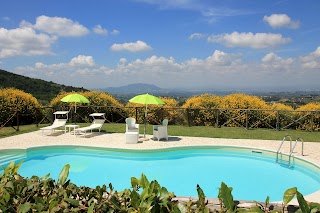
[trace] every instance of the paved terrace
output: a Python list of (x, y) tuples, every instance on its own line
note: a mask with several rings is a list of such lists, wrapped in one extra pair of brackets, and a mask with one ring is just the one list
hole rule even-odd
[[(35, 131), (37, 132), (32, 132), (5, 138), (0, 139), (0, 149), (10, 149), (21, 148), (23, 149), (31, 147), (58, 145), (71, 145), (88, 146), (113, 148), (130, 149), (154, 149), (175, 147), (182, 146), (229, 146), (250, 147), (256, 149), (262, 149), (274, 151), (277, 151), (282, 139), (277, 141), (271, 140), (259, 140), (237, 139), (208, 138), (198, 137), (189, 137), (175, 136), (169, 137), (169, 141), (153, 141), (150, 135), (146, 136), (147, 140), (141, 137), (138, 144), (125, 144), (125, 134), (117, 133), (95, 133), (89, 134), (85, 137), (81, 136), (75, 136), (71, 134), (65, 134), (62, 131), (58, 132), (58, 131), (48, 136), (42, 136), (41, 131)], [(320, 138), (318, 143), (314, 142), (304, 142), (304, 156), (301, 156), (301, 143), (297, 144), (294, 155), (301, 158), (309, 161), (319, 166), (320, 164)], [(305, 196), (306, 200), (320, 203), (320, 190), (310, 195)], [(284, 152), (289, 150), (289, 142), (285, 142), (281, 150)], [(292, 204), (297, 203), (294, 200)]]

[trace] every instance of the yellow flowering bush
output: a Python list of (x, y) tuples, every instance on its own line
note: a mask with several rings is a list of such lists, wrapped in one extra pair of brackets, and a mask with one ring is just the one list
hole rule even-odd
[[(18, 111), (19, 112), (20, 124), (30, 124), (35, 122), (35, 118), (40, 115), (40, 105), (35, 97), (34, 97), (30, 94), (14, 88), (3, 88), (5, 89), (0, 89), (0, 119), (1, 123), (0, 125), (2, 125)], [(10, 124), (12, 124), (16, 125), (16, 121), (14, 118)]]
[[(262, 127), (265, 125), (260, 120), (267, 116), (268, 111), (262, 111), (270, 109), (270, 108), (266, 102), (260, 98), (256, 96), (252, 96), (244, 94), (229, 94), (231, 95), (224, 96), (219, 107), (227, 110), (223, 110), (219, 116), (220, 125), (228, 126), (230, 127), (241, 126), (245, 127), (247, 119), (248, 117), (248, 124), (253, 124), (254, 127)], [(261, 109), (261, 111), (257, 110), (251, 110), (247, 112), (245, 109)], [(229, 111), (228, 109), (233, 109)]]
[[(122, 109), (123, 105), (121, 104), (110, 94), (98, 91), (87, 91), (85, 92), (63, 92), (59, 94), (53, 99), (51, 100), (50, 105), (57, 110), (66, 110), (73, 109), (75, 103), (69, 103), (61, 102), (62, 98), (70, 94), (77, 93), (82, 95), (89, 99), (90, 103), (89, 104), (79, 103), (76, 104), (77, 108), (77, 114), (84, 119), (88, 123), (89, 119), (88, 115), (94, 112), (99, 112), (106, 113), (106, 117), (108, 121), (113, 122), (117, 122), (124, 119), (126, 116), (124, 110)], [(72, 117), (73, 110), (70, 110)]]
[(294, 119), (295, 113), (294, 114), (294, 109), (290, 106), (280, 103), (275, 103), (269, 106), (272, 111), (269, 111), (268, 116), (267, 122), (274, 128), (279, 128), (287, 126), (290, 123), (291, 119)]
[[(300, 117), (308, 114), (308, 116), (304, 117), (304, 119), (300, 122), (303, 123), (303, 126), (299, 127), (299, 129), (309, 129), (307, 130), (319, 129), (320, 127), (320, 112), (312, 112), (310, 111), (316, 110), (320, 111), (320, 102), (316, 102), (312, 103), (309, 103), (296, 109), (298, 116), (300, 116)], [(308, 112), (303, 112), (303, 111), (307, 111)]]
[[(177, 118), (178, 114), (177, 111), (172, 109), (178, 106), (178, 102), (175, 99), (166, 97), (159, 97), (161, 100), (165, 102), (165, 105), (148, 105), (147, 108), (147, 112), (148, 114), (147, 119), (147, 123), (154, 124), (159, 124), (164, 118), (168, 118), (169, 122), (174, 123)], [(136, 112), (137, 114), (137, 123), (143, 123), (144, 121), (145, 110), (146, 106), (143, 104), (139, 104), (128, 102), (125, 107), (126, 107), (126, 112), (129, 118), (130, 117), (136, 118)]]
[(270, 109), (275, 110), (287, 110), (291, 111), (294, 110), (292, 107), (281, 103), (275, 103), (271, 105), (270, 108)]
[(320, 102), (312, 102), (314, 103), (309, 103), (300, 107), (296, 109), (297, 111), (306, 110), (310, 111), (311, 110), (320, 110)]
[(188, 108), (186, 109), (185, 118), (186, 122), (191, 124), (192, 125), (200, 125), (211, 126), (215, 124), (216, 120), (215, 111), (213, 110), (206, 110), (209, 109), (219, 108), (219, 107), (221, 103), (221, 98), (218, 96), (213, 95), (209, 94), (203, 94), (201, 95), (192, 97), (188, 99), (182, 107), (183, 108)]

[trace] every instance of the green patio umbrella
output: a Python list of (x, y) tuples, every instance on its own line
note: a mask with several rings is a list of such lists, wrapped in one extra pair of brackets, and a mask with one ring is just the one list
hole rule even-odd
[(155, 96), (151, 95), (147, 93), (148, 94), (144, 94), (138, 95), (130, 99), (129, 102), (134, 103), (145, 104), (146, 108), (145, 109), (144, 128), (144, 136), (145, 138), (146, 131), (146, 127), (147, 111), (147, 107), (149, 104), (162, 105), (166, 103), (161, 100), (161, 99)]
[(76, 103), (90, 103), (90, 102), (87, 98), (82, 95), (78, 94), (74, 93), (76, 94), (70, 94), (61, 99), (62, 102), (67, 102), (74, 103), (75, 105), (75, 114), (76, 112)]

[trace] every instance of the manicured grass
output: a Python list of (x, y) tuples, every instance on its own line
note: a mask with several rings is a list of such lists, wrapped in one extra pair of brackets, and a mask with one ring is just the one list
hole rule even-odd
[(40, 127), (41, 126), (37, 127), (36, 125), (24, 125), (19, 127), (19, 131), (16, 131), (14, 128), (10, 127), (5, 127), (0, 130), (0, 138), (2, 138), (16, 135), (30, 132), (35, 131), (37, 131)]
[[(168, 125), (168, 131), (169, 135), (174, 136), (185, 136), (198, 137), (221, 138), (246, 139), (280, 140), (282, 140), (285, 135), (290, 135), (292, 138), (292, 140), (296, 140), (299, 136), (302, 139), (307, 142), (320, 142), (320, 131), (311, 132), (307, 131), (295, 130), (286, 130), (278, 131), (267, 129), (260, 129), (246, 130), (242, 128), (218, 128), (199, 126), (190, 127), (184, 126), (178, 126)], [(26, 126), (20, 126), (20, 131), (17, 131), (10, 127), (7, 127), (0, 130), (0, 138), (6, 137), (14, 135), (20, 134), (37, 130), (44, 125), (37, 127), (34, 125), (28, 125)], [(103, 132), (118, 133), (125, 133), (125, 124), (111, 123), (105, 123), (102, 129)], [(151, 135), (152, 133), (152, 125), (147, 125), (146, 132)], [(143, 134), (144, 125), (140, 123), (140, 134)], [(86, 126), (90, 124), (81, 123), (80, 126)]]

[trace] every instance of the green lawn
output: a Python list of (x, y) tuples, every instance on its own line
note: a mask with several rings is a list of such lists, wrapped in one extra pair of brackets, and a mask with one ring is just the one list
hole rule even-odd
[[(174, 136), (187, 136), (198, 137), (221, 138), (246, 139), (256, 139), (277, 140), (281, 140), (286, 135), (291, 135), (292, 139), (295, 140), (299, 137), (308, 142), (320, 142), (320, 131), (313, 132), (297, 130), (286, 130), (278, 131), (267, 129), (260, 129), (246, 130), (242, 128), (218, 128), (199, 126), (190, 127), (184, 126), (178, 126), (168, 125), (168, 131), (169, 135)], [(11, 136), (24, 133), (38, 130), (41, 127), (36, 127), (36, 125), (28, 125), (24, 126), (20, 126), (20, 131), (17, 131), (10, 127), (6, 127), (0, 130), (0, 138)], [(106, 132), (115, 133), (125, 133), (125, 124), (107, 123), (103, 125), (102, 131)], [(152, 134), (152, 125), (147, 125), (147, 134)], [(140, 134), (143, 134), (143, 129), (144, 125), (140, 124)], [(80, 126), (85, 126), (90, 124), (80, 124)]]

